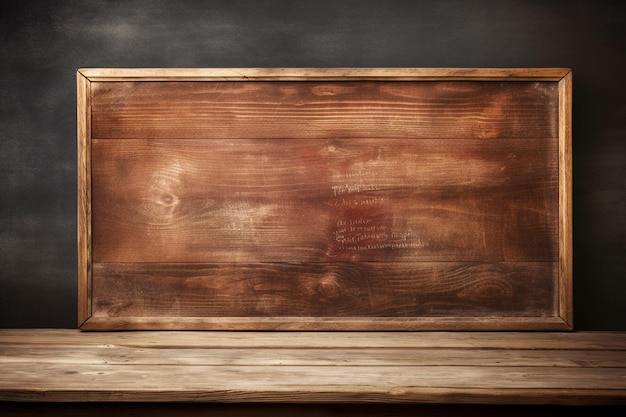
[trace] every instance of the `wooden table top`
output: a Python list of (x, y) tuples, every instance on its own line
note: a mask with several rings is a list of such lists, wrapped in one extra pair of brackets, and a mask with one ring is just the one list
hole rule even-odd
[(626, 404), (626, 332), (215, 332), (169, 331), (105, 332), (84, 332), (68, 329), (3, 329), (0, 333), (0, 401), (142, 401), (309, 403), (372, 403), (523, 404), (560, 404), (567, 405)]

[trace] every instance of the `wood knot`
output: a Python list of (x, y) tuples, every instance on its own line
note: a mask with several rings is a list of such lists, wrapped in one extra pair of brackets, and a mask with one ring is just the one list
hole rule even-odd
[(159, 198), (158, 203), (164, 206), (174, 206), (178, 204), (178, 197), (173, 194), (169, 193), (165, 192), (167, 193), (162, 193)]
[(469, 299), (478, 302), (490, 303), (503, 302), (510, 300), (513, 295), (513, 290), (511, 284), (505, 280), (498, 278), (489, 277), (478, 279), (458, 294), (460, 298)]
[(341, 286), (338, 281), (337, 275), (333, 273), (331, 274), (327, 274), (321, 278), (318, 284), (316, 289), (318, 294), (320, 298), (329, 299), (335, 299), (341, 297), (343, 292)]

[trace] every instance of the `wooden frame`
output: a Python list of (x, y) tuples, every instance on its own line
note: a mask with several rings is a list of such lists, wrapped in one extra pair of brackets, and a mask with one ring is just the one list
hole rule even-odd
[(572, 328), (571, 117), (572, 75), (569, 69), (332, 69), (80, 69), (77, 73), (78, 133), (78, 326), (84, 330), (166, 329), (257, 330), (568, 330)]

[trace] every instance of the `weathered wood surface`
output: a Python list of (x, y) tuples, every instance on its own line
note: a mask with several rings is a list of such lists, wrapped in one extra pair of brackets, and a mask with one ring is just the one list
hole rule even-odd
[[(83, 101), (82, 147), (90, 150), (84, 155), (80, 197), (81, 235), (80, 324), (86, 329), (116, 328), (175, 328), (176, 318), (259, 317), (258, 324), (228, 319), (236, 329), (275, 329), (265, 318), (282, 318), (282, 329), (307, 329), (306, 317), (321, 327), (322, 318), (353, 317), (415, 318), (414, 323), (400, 321), (399, 329), (421, 328), (421, 319), (474, 318), (471, 322), (439, 320), (440, 329), (501, 329), (505, 318), (525, 318), (508, 329), (571, 329), (571, 252), (569, 228), (567, 160), (567, 100), (572, 88), (563, 88), (558, 70), (544, 71), (528, 79), (528, 72), (467, 72), (453, 76), (442, 70), (440, 79), (401, 78), (410, 72), (399, 71), (399, 80), (385, 72), (365, 71), (357, 79), (337, 77), (341, 72), (317, 71), (312, 79), (261, 79), (213, 79), (202, 81), (199, 72), (183, 72), (183, 78), (134, 78), (142, 72), (90, 72), (94, 78)], [(214, 328), (210, 321), (198, 320), (198, 328)], [(488, 74), (502, 77), (486, 81)], [(371, 329), (381, 329), (373, 320)]]
[(148, 140), (93, 141), (92, 154), (93, 261), (99, 262), (318, 262), (330, 260), (391, 261), (398, 258), (415, 261), (531, 261), (555, 262), (558, 258), (558, 146), (556, 140), (544, 139), (492, 141), (457, 140), (451, 145), (442, 140), (399, 140), (247, 141), (185, 140), (172, 142)]
[(310, 402), (340, 403), (379, 402), (383, 403), (496, 404), (626, 404), (626, 334), (616, 332), (522, 333), (388, 332), (318, 332), (146, 332), (88, 333), (71, 330), (0, 330), (0, 401), (153, 401), (305, 403)]
[(98, 139), (158, 138), (163, 139), (198, 138), (307, 138), (311, 139), (342, 138), (483, 138), (556, 137), (558, 133), (558, 84), (553, 82), (479, 82), (475, 81), (405, 82), (384, 81), (336, 82), (180, 82), (92, 82), (92, 137)]
[(379, 68), (292, 68), (287, 68), (82, 68), (77, 72), (92, 81), (220, 81), (344, 81), (349, 80), (412, 81), (418, 80), (425, 81), (458, 80), (465, 81), (490, 81), (494, 79), (513, 81), (559, 81), (571, 73), (570, 68)]
[(550, 277), (556, 273), (554, 263), (484, 264), (440, 262), (401, 263), (361, 262), (339, 265), (317, 264), (268, 264), (263, 266), (246, 264), (226, 265), (141, 263), (111, 264), (94, 264), (93, 301), (94, 317), (279, 317), (283, 316), (300, 317), (443, 317), (449, 316), (478, 317), (489, 315), (496, 317), (538, 316), (554, 314), (557, 305), (556, 290)]

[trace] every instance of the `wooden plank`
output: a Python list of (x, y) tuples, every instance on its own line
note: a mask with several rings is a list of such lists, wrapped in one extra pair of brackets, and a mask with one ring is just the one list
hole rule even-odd
[(147, 332), (93, 333), (56, 329), (2, 329), (0, 335), (0, 401), (157, 401), (286, 403), (295, 402), (351, 403), (530, 404), (626, 404), (626, 332), (577, 332), (555, 333), (527, 332), (261, 332)]
[(367, 366), (416, 366), (553, 367), (626, 368), (625, 353), (619, 350), (564, 350), (557, 352), (553, 350), (521, 348), (442, 348), (428, 347), (413, 349), (391, 347), (377, 348), (348, 347), (344, 348), (284, 348), (279, 346), (259, 348), (235, 347), (220, 348), (194, 347), (173, 347), (163, 348), (146, 345), (140, 347), (116, 344), (59, 346), (12, 344), (1, 344), (0, 349), (0, 362), (9, 366), (18, 363), (27, 363), (37, 366), (41, 364), (59, 364), (74, 365), (78, 370), (83, 364), (132, 365), (226, 366), (256, 366), (260, 364), (275, 366), (340, 366), (344, 367)]
[(138, 140), (94, 140), (92, 179), (93, 201), (93, 255), (96, 262), (324, 262), (329, 259), (371, 261), (399, 260), (410, 261), (556, 261), (558, 256), (558, 181), (556, 140), (538, 139), (494, 141), (455, 140), (453, 146), (439, 140), (360, 140), (280, 141), (268, 140), (190, 140), (168, 141)]
[(120, 392), (139, 393), (180, 392), (182, 401), (185, 397), (185, 392), (223, 392), (226, 396), (230, 390), (248, 393), (252, 396), (259, 395), (259, 400), (270, 402), (280, 402), (279, 398), (266, 398), (270, 393), (307, 396), (307, 392), (323, 396), (329, 390), (339, 393), (366, 393), (371, 390), (389, 394), (389, 390), (401, 387), (409, 391), (413, 388), (501, 389), (548, 390), (552, 389), (591, 390), (601, 386), (606, 390), (614, 390), (626, 395), (626, 382), (623, 368), (605, 368), (600, 372), (593, 368), (533, 367), (421, 366), (355, 366), (349, 368), (349, 374), (344, 367), (330, 366), (269, 366), (265, 365), (247, 366), (216, 366), (132, 365), (127, 366), (83, 364), (78, 369), (64, 364), (39, 364), (35, 369), (31, 364), (17, 363), (11, 365), (11, 370), (21, 376), (17, 382), (14, 375), (0, 374), (0, 390), (18, 390), (30, 386), (43, 390), (97, 392), (104, 387)]
[(83, 365), (78, 369), (56, 364), (43, 364), (35, 368), (27, 364), (14, 364), (11, 371), (21, 376), (17, 381), (13, 374), (0, 374), (0, 389), (4, 399), (15, 399), (29, 395), (31, 399), (53, 399), (93, 401), (99, 400), (170, 401), (174, 399), (178, 401), (267, 402), (436, 402), (445, 397), (449, 402), (532, 403), (537, 400), (528, 394), (535, 391), (541, 401), (553, 401), (563, 404), (575, 403), (588, 395), (591, 400), (603, 395), (608, 403), (624, 403), (626, 392), (626, 382), (623, 368), (606, 368), (601, 373), (592, 368), (478, 367), (454, 366), (419, 367), (403, 366), (377, 367), (365, 366), (351, 367), (349, 373), (341, 367), (281, 366), (195, 366), (145, 365), (141, 366)]
[(559, 208), (559, 259), (560, 269), (559, 273), (560, 315), (567, 323), (573, 323), (573, 222), (572, 215), (573, 205), (572, 186), (572, 95), (572, 74), (570, 71), (559, 83)]
[[(594, 410), (593, 415), (607, 407), (622, 406), (617, 415), (623, 415), (623, 390), (579, 390), (557, 389), (539, 389), (529, 395), (528, 389), (504, 389), (411, 388), (406, 390), (392, 390), (388, 392), (381, 392), (371, 389), (362, 392), (345, 390), (340, 393), (322, 393), (278, 392), (274, 391), (251, 394), (234, 390), (228, 392), (222, 391), (197, 391), (185, 390), (182, 394), (178, 391), (127, 392), (123, 391), (108, 392), (96, 391), (70, 390), (58, 391), (8, 390), (3, 393), (3, 400), (8, 401), (37, 402), (42, 403), (51, 402), (55, 405), (61, 402), (90, 403), (106, 401), (137, 404), (146, 403), (227, 403), (240, 404), (253, 403), (264, 408), (267, 404), (327, 404), (331, 403), (352, 404), (356, 403), (377, 404), (440, 404), (457, 405), (478, 404), (526, 406), (530, 405), (573, 406), (580, 411), (577, 406), (603, 406), (598, 410)], [(275, 402), (268, 400), (274, 398)]]
[(93, 301), (93, 317), (321, 317), (438, 317), (454, 315), (469, 317), (554, 316), (557, 305), (556, 287), (550, 277), (556, 273), (557, 263), (480, 264), (470, 263), (359, 263), (340, 264), (168, 264), (152, 263), (94, 264)]
[(420, 81), (463, 80), (482, 81), (486, 80), (539, 81), (559, 81), (571, 70), (567, 68), (82, 68), (77, 71), (92, 81), (169, 81), (173, 80), (196, 81), (299, 81), (305, 81), (386, 80)]
[(175, 349), (196, 348), (214, 349), (219, 348), (321, 349), (340, 348), (397, 348), (414, 350), (435, 348), (440, 349), (495, 349), (556, 350), (555, 356), (566, 350), (583, 351), (607, 351), (611, 350), (626, 351), (626, 332), (577, 331), (571, 332), (387, 332), (241, 332), (216, 331), (204, 332), (180, 331), (84, 332), (73, 329), (0, 329), (0, 346), (42, 346), (74, 348), (78, 346), (122, 347)]
[(77, 73), (77, 168), (78, 172), (77, 195), (77, 240), (78, 303), (78, 326), (91, 316), (91, 273), (92, 251), (91, 226), (92, 222), (91, 211), (91, 147), (90, 86), (83, 74)]
[(177, 139), (188, 138), (456, 138), (509, 138), (558, 137), (558, 90), (555, 82), (442, 81), (438, 82), (351, 81), (333, 82), (232, 82), (199, 82), (189, 81), (147, 82), (91, 82), (92, 137), (97, 139), (144, 138)]
[(390, 331), (454, 331), (554, 331), (571, 330), (571, 326), (558, 317), (523, 317), (501, 316), (457, 317), (321, 317), (280, 316), (276, 317), (265, 316), (257, 317), (182, 317), (178, 316), (126, 317), (93, 316), (81, 326), (82, 330), (92, 331), (125, 330), (191, 330), (266, 331), (377, 331), (383, 330)]

